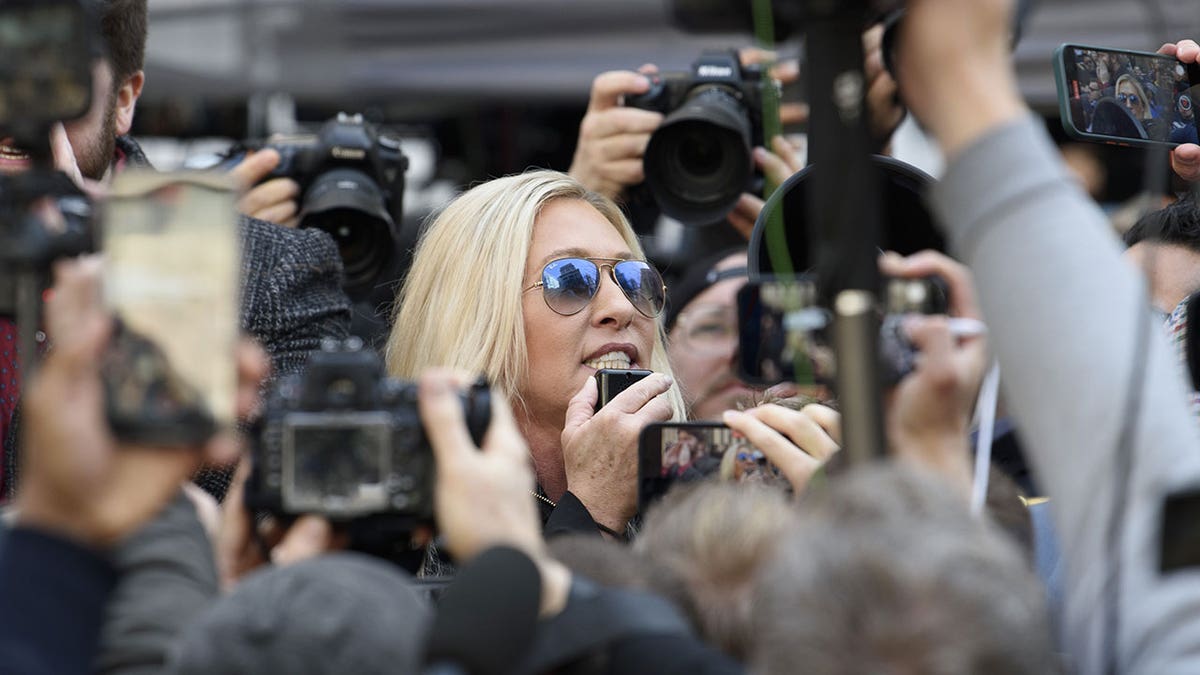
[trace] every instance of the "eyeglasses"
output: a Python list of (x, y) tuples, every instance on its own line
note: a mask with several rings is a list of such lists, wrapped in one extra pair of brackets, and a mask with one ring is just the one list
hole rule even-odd
[(655, 318), (664, 309), (666, 290), (662, 278), (654, 267), (645, 261), (602, 258), (561, 258), (549, 262), (542, 270), (541, 280), (526, 288), (523, 293), (541, 287), (544, 300), (549, 308), (560, 315), (569, 316), (576, 314), (589, 304), (599, 290), (602, 268), (608, 268), (612, 278), (638, 312), (649, 318)]
[(1140, 97), (1136, 94), (1118, 94), (1116, 97), (1119, 102), (1129, 105), (1140, 105)]
[(738, 330), (737, 317), (730, 307), (718, 305), (703, 305), (681, 313), (676, 323), (680, 331), (680, 341), (684, 347), (699, 354), (717, 355), (730, 353), (738, 344)]

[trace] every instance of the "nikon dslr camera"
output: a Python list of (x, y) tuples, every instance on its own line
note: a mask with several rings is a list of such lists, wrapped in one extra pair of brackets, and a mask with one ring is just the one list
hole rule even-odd
[[(433, 521), (434, 457), (418, 413), (416, 384), (385, 377), (381, 360), (375, 352), (363, 349), (357, 337), (343, 342), (327, 341), (322, 350), (313, 354), (304, 373), (283, 378), (271, 394), (254, 438), (252, 473), (246, 485), (246, 504), (250, 509), (287, 517), (317, 513), (335, 522), (358, 524), (360, 533), (363, 529), (401, 533)], [(474, 384), (463, 397), (464, 414), (472, 438), (479, 445), (490, 421), (490, 392), (485, 382)]]
[(651, 77), (652, 86), (647, 93), (626, 98), (625, 105), (664, 113), (667, 117), (652, 135), (644, 156), (646, 183), (663, 213), (688, 225), (707, 225), (718, 222), (733, 208), (743, 192), (761, 190), (761, 177), (757, 178), (752, 154), (753, 148), (764, 144), (763, 107), (765, 87), (775, 85), (758, 66), (742, 66), (736, 51), (704, 51), (690, 72), (665, 73)]

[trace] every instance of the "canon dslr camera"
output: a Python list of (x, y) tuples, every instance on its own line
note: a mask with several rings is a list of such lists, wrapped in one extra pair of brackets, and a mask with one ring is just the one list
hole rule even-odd
[[(283, 378), (272, 391), (254, 437), (252, 473), (246, 485), (246, 504), (251, 510), (285, 516), (317, 514), (342, 523), (352, 521), (378, 531), (411, 532), (414, 527), (433, 523), (434, 457), (418, 413), (416, 384), (386, 377), (381, 360), (375, 352), (363, 349), (357, 337), (343, 342), (327, 341), (320, 352), (314, 352), (304, 373)], [(490, 419), (490, 392), (485, 382), (474, 384), (462, 397), (467, 426), (475, 443), (480, 445)]]
[(644, 156), (646, 183), (663, 213), (688, 225), (707, 225), (718, 222), (733, 208), (743, 192), (761, 190), (761, 178), (757, 179), (752, 153), (753, 147), (764, 145), (762, 117), (765, 86), (776, 86), (756, 65), (742, 66), (736, 51), (705, 51), (688, 72), (651, 75), (652, 86), (647, 93), (626, 98), (625, 105), (664, 113), (666, 117), (651, 137)]
[[(405, 175), (409, 163), (397, 138), (383, 133), (359, 114), (340, 113), (325, 123), (317, 134), (279, 137), (262, 146), (274, 149), (281, 155), (280, 163), (265, 180), (285, 176), (296, 180), (301, 187), (300, 227), (323, 229), (335, 239), (344, 265), (346, 291), (354, 300), (369, 292), (391, 264), (399, 242)], [(232, 166), (242, 159), (244, 152), (235, 151), (225, 165)]]

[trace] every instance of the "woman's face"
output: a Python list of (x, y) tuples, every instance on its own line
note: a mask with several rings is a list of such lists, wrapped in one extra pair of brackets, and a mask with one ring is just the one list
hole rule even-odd
[[(603, 267), (598, 291), (589, 304), (573, 316), (563, 316), (553, 311), (545, 302), (540, 288), (523, 293), (522, 304), (529, 371), (521, 391), (533, 422), (563, 425), (568, 402), (599, 367), (649, 368), (657, 321), (639, 313), (615, 282), (608, 267)], [(535, 224), (522, 285), (524, 289), (541, 280), (542, 269), (549, 262), (564, 257), (633, 258), (633, 253), (612, 224), (598, 211), (584, 200), (558, 199), (545, 204)]]
[(1128, 80), (1124, 80), (1118, 85), (1116, 93), (1117, 100), (1129, 110), (1135, 118), (1140, 120), (1144, 118), (1145, 106), (1145, 102), (1141, 100), (1141, 96), (1137, 91), (1136, 87)]

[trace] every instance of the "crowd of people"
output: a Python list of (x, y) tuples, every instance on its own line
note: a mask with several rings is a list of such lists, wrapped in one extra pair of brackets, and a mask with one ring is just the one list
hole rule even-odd
[[(1011, 0), (909, 0), (891, 72), (882, 66), (880, 26), (863, 36), (870, 129), (882, 148), (907, 107), (945, 154), (948, 170), (926, 197), (951, 250), (882, 254), (880, 273), (902, 279), (941, 278), (947, 291), (948, 314), (907, 316), (902, 331), (917, 353), (912, 370), (885, 394), (886, 458), (860, 465), (846, 461), (837, 399), (822, 387), (745, 385), (736, 375), (736, 294), (750, 279), (747, 246), (762, 200), (745, 194), (729, 217), (729, 236), (664, 281), (620, 204), (644, 177), (641, 156), (663, 115), (617, 104), (648, 89), (653, 68), (599, 75), (568, 171), (536, 169), (478, 184), (453, 199), (426, 224), (399, 292), (383, 358), (388, 376), (417, 383), (415, 408), (436, 467), (431, 488), (435, 524), (414, 526), (389, 548), (410, 552), (402, 560), (359, 547), (343, 522), (310, 513), (284, 518), (247, 507), (248, 441), (233, 429), (197, 447), (157, 447), (118, 440), (106, 421), (102, 365), (115, 325), (102, 300), (102, 256), (55, 262), (42, 325), (50, 343), (34, 378), (9, 381), (16, 349), (2, 345), (5, 524), (0, 545), (0, 671), (16, 673), (852, 673), (1151, 673), (1200, 671), (1200, 586), (1191, 572), (1200, 561), (1193, 529), (1200, 465), (1187, 310), (1200, 291), (1200, 206), (1192, 196), (1148, 215), (1119, 242), (1099, 208), (1081, 191), (1019, 93), (1010, 58)], [(297, 187), (286, 177), (262, 182), (281, 158), (264, 149), (231, 170), (241, 184), (242, 280), (237, 412), (248, 427), (263, 413), (263, 393), (282, 376), (303, 372), (309, 354), (348, 335), (350, 318), (336, 246), (324, 232), (274, 224), (293, 220)], [(56, 166), (99, 200), (113, 174), (148, 163), (128, 133), (144, 81), (147, 0), (95, 0), (107, 51), (96, 63), (93, 106), (86, 117), (54, 126), (51, 141)], [(1002, 374), (1004, 420), (1017, 430), (1034, 482), (979, 478), (971, 448), (979, 399), (994, 359)], [(648, 424), (707, 420), (725, 425), (713, 448), (686, 426), (663, 439), (662, 473), (683, 479), (643, 513), (639, 496), (639, 440)], [(1147, 123), (1173, 91), (1170, 74), (1096, 60), (1116, 93), (1139, 88)], [(753, 153), (760, 169), (777, 183), (802, 167), (782, 137)], [(482, 376), (491, 388), (489, 422), (481, 438), (469, 430), (462, 393)], [(653, 370), (599, 408), (595, 372), (603, 367)], [(1180, 145), (1172, 154), (1172, 168), (1185, 182), (1200, 183), (1200, 145)], [(1200, 61), (1200, 44), (1186, 39), (1159, 50), (1188, 64)], [(23, 171), (18, 149), (5, 147), (5, 172)], [(961, 320), (986, 322), (987, 331), (960, 331)]]
[(1104, 101), (1114, 102), (1140, 125), (1140, 138), (1181, 143), (1198, 143), (1191, 88), (1186, 69), (1171, 61), (1128, 54), (1076, 48), (1073, 52), (1075, 75), (1080, 90), (1076, 98), (1082, 111), (1085, 130), (1101, 133), (1100, 127), (1108, 128), (1112, 123), (1107, 117)]

